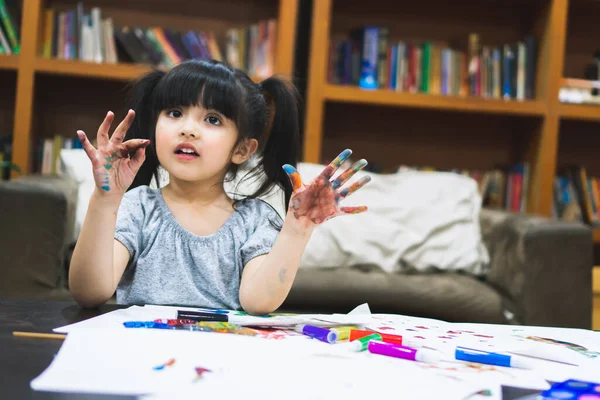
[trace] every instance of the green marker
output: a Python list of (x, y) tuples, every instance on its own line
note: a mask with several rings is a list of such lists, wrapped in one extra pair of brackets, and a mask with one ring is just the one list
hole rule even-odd
[(350, 342), (349, 343), (350, 348), (354, 351), (359, 352), (365, 351), (367, 349), (369, 341), (374, 340), (382, 341), (382, 337), (379, 333), (375, 333), (370, 335), (359, 338)]

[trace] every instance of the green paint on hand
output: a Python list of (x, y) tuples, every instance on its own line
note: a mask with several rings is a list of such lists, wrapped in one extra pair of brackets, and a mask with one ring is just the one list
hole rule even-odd
[(104, 167), (106, 170), (110, 170), (112, 168), (112, 164), (108, 163), (109, 164), (104, 164)]

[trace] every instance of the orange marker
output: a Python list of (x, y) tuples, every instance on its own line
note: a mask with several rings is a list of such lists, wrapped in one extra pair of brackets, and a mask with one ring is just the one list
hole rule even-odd
[(388, 343), (393, 344), (402, 345), (402, 336), (398, 335), (387, 334), (379, 332), (367, 330), (356, 330), (352, 329), (350, 333), (349, 341), (351, 341), (376, 333), (382, 336), (382, 341)]

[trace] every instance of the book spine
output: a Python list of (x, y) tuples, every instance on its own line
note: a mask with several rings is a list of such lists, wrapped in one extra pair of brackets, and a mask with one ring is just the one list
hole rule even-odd
[(378, 55), (379, 33), (379, 27), (365, 27), (364, 30), (362, 59), (361, 66), (361, 75), (359, 85), (361, 88), (368, 89), (376, 89), (378, 86), (378, 79), (377, 75), (378, 71), (377, 67), (379, 54)]
[(15, 25), (9, 13), (4, 0), (0, 0), (0, 20), (2, 23), (5, 32), (12, 49), (11, 49), (14, 54), (20, 54), (20, 44)]

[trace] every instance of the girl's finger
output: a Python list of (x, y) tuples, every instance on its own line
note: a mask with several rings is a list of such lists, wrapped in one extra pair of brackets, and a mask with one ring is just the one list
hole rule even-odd
[(365, 159), (361, 159), (355, 163), (349, 168), (337, 177), (337, 179), (333, 182), (332, 187), (334, 190), (340, 187), (346, 183), (355, 173), (361, 170), (366, 167), (368, 163)]
[(340, 210), (343, 214), (357, 214), (365, 212), (368, 210), (367, 206), (350, 206), (346, 207), (341, 207)]
[(123, 141), (128, 129), (130, 128), (135, 116), (135, 112), (130, 109), (125, 117), (117, 127), (114, 132), (110, 140), (113, 144), (120, 145)]
[(96, 161), (96, 150), (93, 146), (89, 141), (84, 131), (78, 129), (77, 134), (79, 139), (82, 145), (82, 146), (88, 157), (91, 160), (93, 167)]
[(355, 182), (351, 185), (350, 186), (339, 191), (339, 196), (343, 199), (347, 197), (371, 181), (371, 176), (368, 176), (368, 175), (363, 177), (359, 180)]
[(351, 149), (346, 149), (337, 156), (322, 172), (321, 175), (323, 177), (328, 181), (342, 164), (347, 160), (352, 153)]
[(293, 192), (298, 190), (303, 186), (302, 181), (300, 175), (296, 169), (291, 165), (287, 164), (283, 165), (284, 170), (287, 174), (291, 182), (293, 188)]
[(120, 157), (127, 157), (130, 153), (134, 153), (139, 147), (145, 148), (150, 144), (150, 140), (146, 139), (132, 139), (123, 143), (120, 147)]
[(97, 143), (99, 148), (103, 147), (107, 145), (109, 140), (108, 133), (111, 125), (114, 118), (114, 114), (110, 111), (109, 111), (106, 116), (99, 128), (97, 134)]
[(138, 147), (130, 161), (131, 169), (135, 172), (133, 173), (137, 173), (140, 168), (145, 160), (145, 154), (147, 145), (143, 147)]

